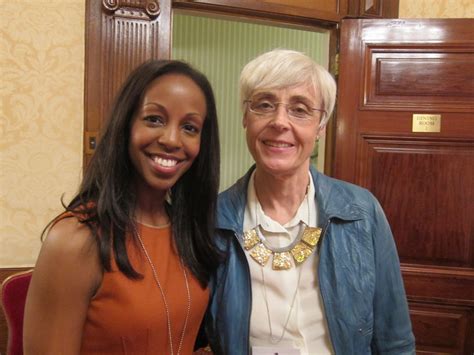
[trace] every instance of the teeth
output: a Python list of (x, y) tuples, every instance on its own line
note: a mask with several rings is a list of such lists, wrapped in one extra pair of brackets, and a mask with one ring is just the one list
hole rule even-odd
[(270, 146), (280, 148), (284, 148), (291, 147), (291, 145), (286, 143), (276, 142), (274, 142), (266, 141), (265, 144)]
[(167, 167), (172, 167), (176, 165), (177, 164), (177, 160), (171, 159), (164, 159), (159, 157), (155, 157), (154, 160), (154, 162), (162, 166)]

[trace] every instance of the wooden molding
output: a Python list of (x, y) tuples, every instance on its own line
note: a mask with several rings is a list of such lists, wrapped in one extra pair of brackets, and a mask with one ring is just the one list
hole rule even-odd
[(122, 16), (134, 18), (141, 18), (146, 15), (151, 19), (155, 19), (159, 15), (161, 11), (159, 1), (155, 0), (140, 1), (128, 0), (102, 0), (102, 4), (105, 11), (108, 11), (115, 16)]

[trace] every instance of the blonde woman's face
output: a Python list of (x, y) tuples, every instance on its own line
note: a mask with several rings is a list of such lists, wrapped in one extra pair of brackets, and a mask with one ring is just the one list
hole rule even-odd
[(294, 117), (290, 118), (287, 107), (297, 107), (321, 108), (321, 101), (319, 92), (315, 92), (314, 85), (303, 84), (282, 89), (260, 90), (251, 95), (250, 100), (254, 101), (258, 100), (264, 104), (276, 104), (277, 108), (274, 113), (266, 115), (260, 115), (251, 111), (248, 104), (244, 113), (243, 124), (246, 131), (246, 137), (248, 148), (254, 159), (258, 169), (262, 169), (274, 175), (307, 174), (310, 157), (317, 138), (320, 133), (319, 126), (321, 115), (315, 113), (315, 118), (308, 122), (295, 120)]

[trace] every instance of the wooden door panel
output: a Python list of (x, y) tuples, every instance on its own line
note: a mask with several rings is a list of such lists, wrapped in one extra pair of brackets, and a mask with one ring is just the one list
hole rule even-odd
[[(470, 340), (474, 326), (474, 82), (474, 20), (344, 20), (341, 29), (340, 73), (333, 176), (366, 187), (378, 198), (385, 211), (393, 232), (400, 258), (418, 349), (422, 352), (461, 354), (474, 352), (474, 341)], [(418, 120), (420, 114), (431, 118)]]
[(467, 268), (445, 268), (410, 265), (404, 264), (402, 268), (405, 286), (409, 300), (416, 301), (421, 301), (432, 302), (439, 305), (457, 305), (470, 306), (471, 314), (474, 303), (474, 277), (472, 271)]
[(401, 262), (443, 266), (474, 267), (474, 243), (471, 213), (474, 209), (474, 189), (466, 189), (464, 185), (469, 181), (474, 181), (474, 139), (410, 138), (411, 137), (361, 135), (360, 160), (364, 165), (359, 165), (358, 180), (359, 184), (371, 190), (378, 198), (384, 208), (396, 239)]
[(469, 112), (473, 110), (474, 88), (473, 56), (472, 48), (460, 45), (453, 48), (437, 45), (409, 48), (393, 48), (389, 46), (367, 45), (365, 55), (367, 59), (365, 66), (364, 93), (361, 109), (374, 109), (382, 108), (385, 110), (392, 109), (397, 111), (419, 109), (430, 111)]
[(417, 352), (423, 354), (423, 353), (450, 354), (464, 354), (464, 350), (466, 346), (466, 339), (469, 331), (468, 324), (472, 315), (468, 307), (434, 307), (416, 303), (413, 305), (410, 313), (413, 324), (419, 331), (417, 335)]

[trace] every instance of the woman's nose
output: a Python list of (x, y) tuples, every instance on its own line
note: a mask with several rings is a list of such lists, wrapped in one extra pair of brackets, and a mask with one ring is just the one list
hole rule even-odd
[(284, 128), (288, 127), (289, 121), (290, 120), (289, 115), (287, 111), (287, 107), (285, 105), (281, 104), (277, 106), (277, 110), (273, 114), (270, 124), (274, 127), (279, 128)]
[(158, 143), (168, 148), (169, 149), (173, 149), (178, 148), (181, 146), (181, 142), (179, 132), (179, 128), (172, 125), (167, 125), (161, 130), (161, 134), (158, 138)]

